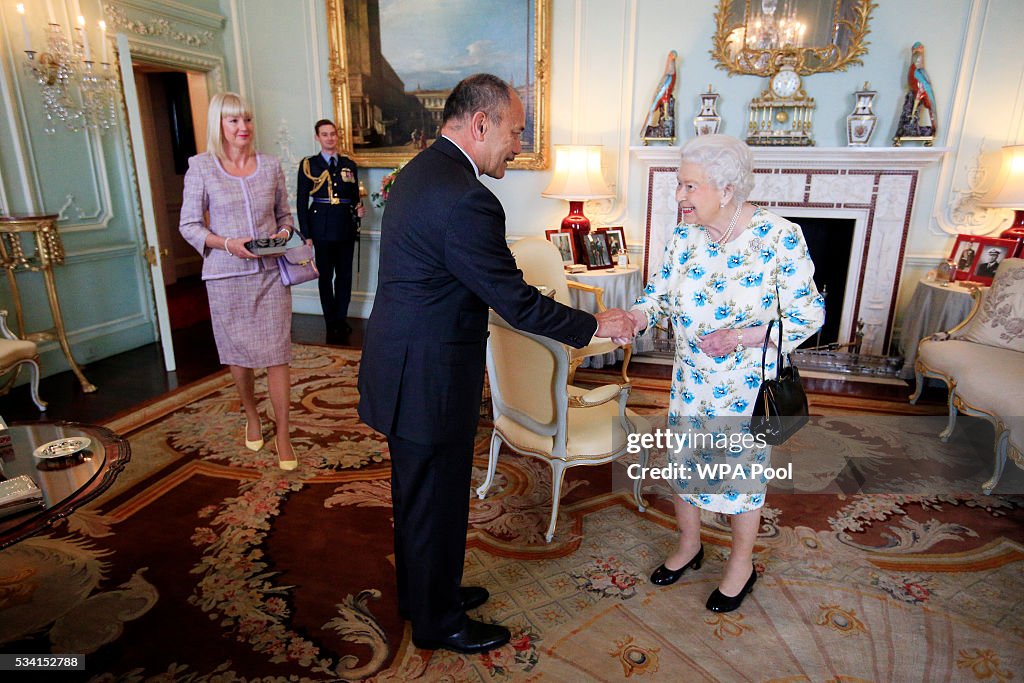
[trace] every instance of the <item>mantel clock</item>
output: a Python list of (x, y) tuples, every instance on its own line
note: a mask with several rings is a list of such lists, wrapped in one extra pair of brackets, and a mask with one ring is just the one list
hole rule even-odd
[(815, 106), (814, 99), (808, 96), (802, 86), (802, 79), (795, 69), (795, 58), (783, 56), (777, 71), (771, 76), (768, 88), (750, 102), (747, 143), (751, 145), (813, 146), (812, 119)]

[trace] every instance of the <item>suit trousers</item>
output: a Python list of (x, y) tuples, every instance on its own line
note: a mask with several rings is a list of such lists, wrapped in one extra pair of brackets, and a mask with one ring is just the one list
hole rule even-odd
[(326, 324), (329, 328), (344, 323), (347, 317), (352, 287), (352, 269), (355, 240), (329, 241), (314, 240), (315, 260), (319, 276), (318, 284), (321, 304)]
[(443, 444), (423, 445), (389, 434), (388, 439), (392, 465), (392, 497), (394, 516), (394, 540), (399, 610), (411, 618), (413, 638), (434, 639), (447, 637), (465, 627), (467, 618), (461, 607), (459, 592), (464, 566), (474, 443), (474, 435)]

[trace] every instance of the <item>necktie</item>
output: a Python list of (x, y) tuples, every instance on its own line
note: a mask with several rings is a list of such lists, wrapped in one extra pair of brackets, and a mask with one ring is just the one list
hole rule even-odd
[(336, 157), (332, 156), (330, 159), (329, 166), (330, 173), (333, 174), (336, 172), (337, 168)]

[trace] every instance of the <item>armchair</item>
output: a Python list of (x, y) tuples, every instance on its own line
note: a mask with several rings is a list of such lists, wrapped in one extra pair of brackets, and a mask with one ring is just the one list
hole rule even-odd
[[(0, 355), (0, 375), (4, 375), (13, 370), (20, 369), (21, 364), (28, 364), (30, 372), (30, 388), (31, 398), (40, 411), (46, 411), (47, 404), (39, 397), (39, 372), (37, 347), (34, 342), (18, 338), (9, 328), (7, 324), (7, 310), (0, 310)], [(16, 374), (9, 382), (8, 387), (13, 383)]]
[[(561, 256), (557, 248), (544, 237), (529, 237), (518, 240), (510, 248), (526, 282), (536, 286), (545, 286), (554, 291), (554, 299), (567, 306), (572, 306), (569, 289), (573, 289), (593, 295), (597, 312), (605, 311), (606, 307), (603, 301), (603, 288), (571, 281), (566, 278)], [(630, 382), (627, 372), (632, 352), (632, 344), (619, 345), (609, 339), (595, 339), (583, 349), (570, 349), (570, 365), (567, 383), (573, 383), (576, 371), (586, 358), (613, 352), (620, 348), (624, 351), (621, 373), (624, 384)]]
[[(608, 384), (589, 391), (568, 384), (570, 355), (568, 347), (551, 339), (515, 330), (491, 311), (487, 355), (487, 366), (494, 412), (494, 423), (486, 478), (476, 493), (483, 500), (494, 479), (500, 449), (503, 443), (517, 453), (546, 461), (552, 467), (552, 512), (545, 538), (550, 543), (556, 526), (563, 478), (566, 469), (578, 465), (599, 465), (613, 461), (626, 453), (628, 434), (649, 431), (648, 422), (625, 407), (630, 389), (629, 385)], [(639, 510), (645, 512), (646, 504), (641, 495), (642, 478), (634, 481), (633, 494)], [(647, 449), (640, 449), (640, 467), (646, 467), (648, 455)]]

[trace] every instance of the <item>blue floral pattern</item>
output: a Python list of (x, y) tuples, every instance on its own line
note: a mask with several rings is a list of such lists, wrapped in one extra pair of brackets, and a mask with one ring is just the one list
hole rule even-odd
[[(760, 382), (760, 348), (750, 348), (715, 359), (700, 353), (697, 343), (701, 337), (716, 330), (764, 326), (777, 315), (776, 280), (785, 324), (784, 352), (789, 352), (813, 334), (824, 321), (824, 302), (813, 282), (814, 267), (798, 225), (758, 207), (745, 231), (734, 241), (710, 249), (704, 240), (704, 231), (696, 225), (679, 225), (666, 246), (662, 269), (655, 271), (634, 308), (643, 311), (652, 326), (662, 318), (670, 319), (677, 344), (668, 418), (669, 425), (686, 425), (706, 431), (749, 431), (749, 420), (737, 424), (736, 416), (750, 416)], [(685, 493), (691, 482), (680, 480), (675, 485), (683, 498), (699, 507), (732, 515), (763, 506), (765, 481), (760, 492), (736, 492), (727, 480), (712, 494), (702, 481), (700, 493)], [(766, 464), (771, 450), (755, 448), (728, 454), (730, 462)], [(702, 455), (691, 450), (679, 454), (678, 464), (692, 468)]]

